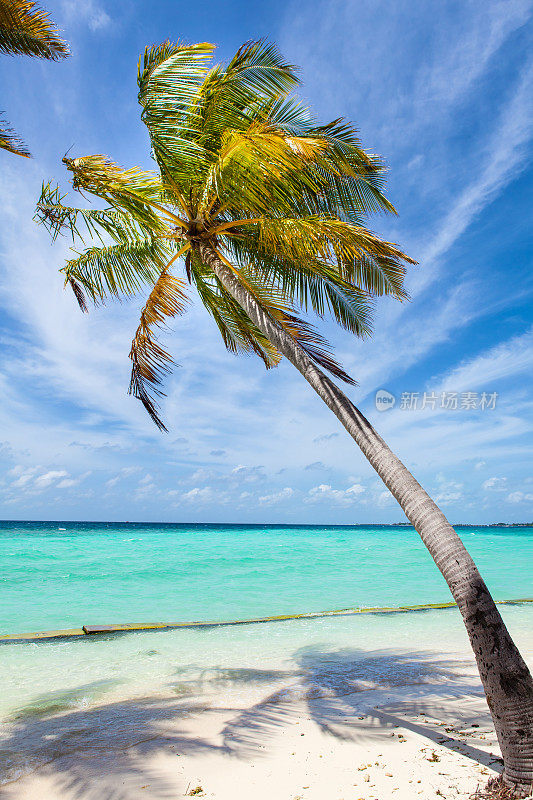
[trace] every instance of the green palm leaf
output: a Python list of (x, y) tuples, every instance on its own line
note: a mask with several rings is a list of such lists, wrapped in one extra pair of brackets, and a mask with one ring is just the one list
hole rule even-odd
[(129, 392), (143, 403), (150, 416), (159, 428), (166, 431), (166, 427), (160, 418), (154, 396), (161, 395), (160, 385), (172, 362), (172, 358), (161, 346), (156, 339), (154, 330), (161, 326), (167, 318), (184, 313), (188, 300), (183, 282), (170, 273), (169, 268), (167, 264), (157, 278), (141, 314), (140, 322), (133, 340), (130, 352), (132, 367)]
[(116, 299), (138, 293), (144, 287), (152, 285), (161, 272), (170, 256), (167, 245), (156, 239), (139, 239), (109, 246), (91, 247), (78, 254), (76, 258), (70, 259), (62, 270), (65, 276), (65, 282), (71, 285), (81, 306), (79, 295), (74, 286), (87, 293), (92, 301), (96, 304), (104, 303), (110, 296)]

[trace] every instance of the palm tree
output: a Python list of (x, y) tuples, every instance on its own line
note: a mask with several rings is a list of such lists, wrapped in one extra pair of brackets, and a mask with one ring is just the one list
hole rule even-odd
[[(65, 231), (75, 240), (99, 236), (100, 242), (76, 253), (61, 269), (81, 308), (150, 289), (131, 348), (132, 371), (129, 391), (140, 400), (160, 429), (165, 429), (156, 404), (164, 377), (171, 367), (171, 357), (156, 339), (156, 328), (187, 309), (189, 285), (194, 286), (231, 352), (256, 353), (269, 369), (286, 357), (339, 419), (389, 489), (421, 537), (448, 584), (466, 625), (503, 753), (506, 783), (525, 793), (533, 781), (533, 681), (471, 557), (442, 512), (360, 412), (325, 372), (349, 383), (355, 383), (330, 354), (327, 343), (301, 314), (332, 315), (339, 325), (361, 337), (370, 333), (371, 298), (386, 294), (403, 301), (405, 264), (412, 261), (396, 246), (372, 234), (362, 223), (366, 212), (395, 212), (382, 192), (384, 167), (378, 158), (364, 151), (353, 127), (341, 118), (323, 126), (291, 94), (298, 82), (294, 68), (284, 62), (274, 46), (261, 41), (244, 45), (226, 66), (209, 64), (214, 46), (206, 43), (189, 46), (167, 43), (146, 49), (138, 68), (139, 99), (158, 173), (122, 168), (101, 155), (64, 160), (76, 189), (87, 191), (106, 203), (105, 209), (82, 210), (65, 205), (57, 187), (44, 185), (35, 216), (55, 237)], [(181, 257), (184, 261), (184, 276), (179, 278), (171, 269)]]
[[(34, 2), (30, 0), (0, 0), (0, 53), (15, 55), (25, 55), (53, 60), (66, 57), (69, 53), (68, 45), (58, 36), (58, 32), (49, 19), (49, 15)], [(5, 120), (0, 120), (0, 148), (21, 156), (30, 157), (30, 153), (22, 141), (14, 132)]]

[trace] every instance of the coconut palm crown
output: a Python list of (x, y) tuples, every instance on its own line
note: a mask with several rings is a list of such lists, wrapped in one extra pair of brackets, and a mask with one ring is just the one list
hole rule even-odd
[[(319, 126), (308, 109), (291, 94), (299, 82), (294, 67), (285, 63), (274, 45), (262, 41), (244, 44), (227, 65), (210, 65), (215, 45), (206, 43), (190, 45), (167, 43), (146, 49), (138, 68), (139, 101), (158, 172), (121, 168), (102, 154), (63, 160), (73, 175), (73, 188), (90, 192), (106, 203), (105, 209), (82, 210), (65, 205), (58, 188), (45, 184), (35, 214), (55, 238), (64, 231), (81, 243), (88, 236), (99, 241), (74, 255), (61, 269), (81, 308), (145, 291), (147, 297), (131, 347), (132, 367), (130, 393), (140, 399), (156, 424), (164, 430), (157, 404), (162, 382), (171, 365), (171, 357), (156, 339), (157, 327), (186, 310), (191, 283), (217, 324), (226, 347), (233, 352), (256, 353), (268, 368), (278, 365), (282, 355), (253, 322), (202, 257), (202, 245), (208, 244), (253, 296), (266, 315), (289, 333), (315, 362), (346, 382), (354, 382), (331, 356), (327, 343), (301, 315), (310, 310), (321, 317), (328, 312), (343, 327), (361, 337), (370, 332), (372, 297), (380, 294), (405, 299), (403, 284), (406, 262), (415, 263), (397, 248), (366, 229), (362, 218), (369, 212), (393, 212), (394, 208), (383, 195), (384, 167), (379, 158), (364, 151), (352, 125), (341, 119)], [(179, 258), (185, 263), (182, 278), (175, 271)]]
[[(68, 56), (69, 51), (68, 45), (59, 37), (59, 33), (49, 18), (49, 14), (31, 0), (0, 0), (0, 53), (11, 55), (25, 55), (42, 58), (49, 60), (56, 60)], [(17, 155), (30, 157), (30, 153), (22, 141), (7, 122), (0, 119), (0, 148)]]

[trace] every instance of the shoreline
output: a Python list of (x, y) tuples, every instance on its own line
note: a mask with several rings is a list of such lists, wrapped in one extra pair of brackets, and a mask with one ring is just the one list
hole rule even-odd
[[(19, 698), (4, 715), (0, 748), (5, 782), (0, 795), (7, 800), (142, 800), (176, 800), (201, 787), (196, 796), (210, 800), (361, 800), (435, 800), (442, 797), (465, 800), (500, 769), (499, 752), (474, 662), (456, 609), (448, 615), (430, 611), (423, 615), (345, 617), (295, 621), (273, 628), (257, 625), (243, 631), (237, 628), (162, 633), (156, 638), (141, 632), (113, 639), (87, 637), (84, 642), (25, 645), (5, 651), (12, 680), (25, 680), (23, 655), (31, 652), (32, 670)], [(528, 663), (533, 666), (532, 608), (507, 606), (505, 613), (510, 629)], [(127, 688), (127, 668), (136, 682)]]

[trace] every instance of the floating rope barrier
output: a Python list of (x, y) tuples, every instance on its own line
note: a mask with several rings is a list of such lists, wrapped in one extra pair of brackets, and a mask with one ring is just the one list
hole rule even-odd
[[(354, 615), (361, 614), (391, 614), (440, 610), (457, 607), (455, 602), (393, 607), (370, 607), (341, 609), (323, 612), (311, 612), (232, 621), (199, 621), (179, 623), (130, 623), (111, 625), (85, 625), (80, 628), (5, 635), (0, 636), (0, 644), (46, 641), (100, 635), (106, 635), (136, 631), (167, 630), (199, 629), (271, 623), (289, 621)], [(495, 601), (499, 605), (517, 605), (533, 603), (533, 598), (521, 598), (515, 599)]]

